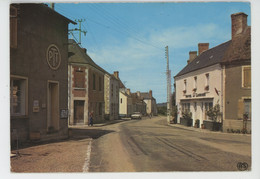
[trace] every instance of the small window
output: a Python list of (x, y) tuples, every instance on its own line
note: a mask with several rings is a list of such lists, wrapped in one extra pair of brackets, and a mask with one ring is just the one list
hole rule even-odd
[(94, 73), (93, 76), (93, 90), (96, 90), (96, 77)]
[(122, 103), (122, 97), (121, 99), (121, 105)]
[(205, 79), (206, 77), (205, 82), (205, 90), (208, 91), (209, 89), (209, 73), (208, 73), (206, 74), (205, 75)]
[(194, 90), (198, 89), (197, 88), (197, 76), (195, 76), (194, 79)]
[(111, 90), (111, 95), (113, 98), (114, 88), (113, 83), (112, 85)]
[(99, 91), (103, 90), (102, 89), (102, 80), (100, 76), (99, 78)]

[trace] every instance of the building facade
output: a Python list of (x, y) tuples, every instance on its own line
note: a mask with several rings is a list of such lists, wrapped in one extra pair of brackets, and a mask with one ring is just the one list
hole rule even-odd
[(153, 96), (152, 94), (152, 90), (149, 90), (148, 94), (147, 92), (137, 92), (138, 95), (140, 95), (140, 99), (141, 97), (146, 104), (146, 113), (149, 115), (156, 115), (158, 114), (157, 109), (156, 100)]
[(130, 89), (121, 88), (120, 90), (119, 97), (119, 113), (120, 117), (130, 117), (133, 113), (134, 112), (133, 109), (133, 101), (131, 95)]
[[(208, 49), (209, 43), (200, 43), (198, 46), (199, 53), (197, 57), (197, 52), (190, 52), (190, 57), (187, 64), (175, 77), (176, 103), (178, 110), (177, 122), (179, 123), (183, 113), (186, 109), (192, 113), (193, 125), (197, 119), (198, 119), (202, 125), (204, 120), (210, 120), (206, 114), (208, 110), (217, 104), (219, 104), (222, 115), (219, 116), (218, 121), (222, 123), (223, 131), (234, 130), (241, 130), (246, 127), (249, 132), (251, 129), (251, 49), (251, 41), (250, 28), (247, 24), (247, 15), (243, 13), (232, 14), (232, 36), (231, 40), (210, 49)], [(244, 113), (248, 114), (249, 121), (247, 121), (246, 126), (243, 120)]]
[(67, 44), (68, 38), (68, 24), (74, 22), (66, 18), (43, 4), (10, 4), (10, 87), (11, 141), (20, 140), (18, 141), (35, 140), (44, 140), (62, 138), (68, 137), (68, 79), (68, 70), (67, 68), (68, 60), (67, 56), (68, 52)]
[(115, 120), (119, 119), (119, 76), (119, 72), (115, 70), (114, 74), (105, 74), (105, 80), (104, 78), (105, 86), (105, 93), (104, 97), (105, 103), (105, 119), (108, 120)]
[(70, 39), (69, 42), (69, 63), (68, 67), (69, 85), (68, 89), (69, 93), (69, 110), (70, 108), (69, 117), (69, 125), (88, 125), (88, 121), (90, 113), (94, 113), (93, 114), (94, 123), (99, 123), (104, 121), (104, 112), (105, 108), (104, 93), (104, 76), (107, 72), (97, 65), (94, 62), (88, 55), (86, 52), (86, 49), (80, 47), (75, 41)]

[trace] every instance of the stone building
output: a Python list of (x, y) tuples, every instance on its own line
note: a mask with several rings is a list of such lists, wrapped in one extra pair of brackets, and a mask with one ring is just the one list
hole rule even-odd
[(105, 80), (104, 78), (105, 86), (105, 93), (104, 97), (105, 103), (105, 119), (108, 120), (115, 120), (119, 119), (119, 84), (120, 86), (119, 77), (119, 72), (115, 70), (114, 74), (105, 74)]
[[(180, 118), (182, 115), (182, 111), (187, 110), (192, 112), (193, 126), (197, 118), (201, 124), (208, 119), (206, 112), (210, 108), (219, 103), (222, 114), (219, 119), (223, 126), (223, 131), (231, 130), (241, 130), (246, 127), (249, 132), (251, 129), (251, 33), (250, 26), (247, 26), (247, 15), (243, 13), (231, 14), (232, 28), (232, 36), (230, 40), (208, 50), (209, 44), (207, 43), (203, 43), (199, 44), (199, 53), (197, 57), (197, 52), (190, 52), (190, 57), (187, 64), (175, 77), (176, 104), (178, 108), (178, 122), (180, 122)], [(249, 121), (245, 124), (243, 121), (243, 114), (248, 114)]]
[(98, 123), (104, 121), (104, 109), (105, 105), (104, 98), (104, 76), (107, 72), (96, 64), (87, 54), (86, 49), (82, 48), (73, 40), (69, 39), (68, 51), (69, 59), (68, 69), (69, 89), (69, 125), (73, 125), (80, 124), (87, 125), (88, 123), (89, 113), (93, 112), (94, 123)]
[(130, 117), (133, 112), (134, 112), (133, 109), (133, 99), (132, 101), (131, 93), (130, 89), (121, 88), (119, 94), (119, 113), (120, 117)]
[(47, 6), (43, 4), (11, 4), (10, 7), (10, 111), (11, 141), (19, 140), (19, 142), (29, 140), (43, 140), (65, 138), (68, 136), (68, 82), (68, 70), (67, 68), (68, 60), (67, 56), (68, 52), (67, 44), (68, 38), (68, 23), (75, 23)]
[(132, 100), (133, 106), (133, 112), (139, 112), (143, 115), (146, 115), (147, 113), (146, 111), (147, 105), (144, 101), (143, 96), (142, 98), (139, 91), (135, 93), (131, 93)]
[(149, 92), (137, 92), (138, 96), (140, 95), (140, 98), (142, 98), (146, 104), (146, 112), (149, 116), (151, 113), (152, 117), (154, 115), (156, 116), (158, 114), (157, 109), (156, 99), (154, 98), (152, 94), (152, 90), (149, 90)]

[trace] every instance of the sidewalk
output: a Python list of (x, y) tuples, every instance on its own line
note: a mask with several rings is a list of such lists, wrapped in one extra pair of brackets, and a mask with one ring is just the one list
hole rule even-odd
[(251, 134), (234, 133), (228, 133), (220, 131), (212, 131), (207, 129), (197, 128), (192, 127), (192, 126), (190, 127), (179, 124), (167, 124), (170, 126), (185, 130), (194, 131), (196, 132), (207, 133), (221, 134), (228, 135), (238, 135), (251, 136)]

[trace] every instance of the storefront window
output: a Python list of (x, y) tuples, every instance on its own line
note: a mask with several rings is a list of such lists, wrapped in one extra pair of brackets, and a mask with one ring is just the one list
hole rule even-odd
[(10, 111), (12, 116), (25, 115), (26, 113), (26, 96), (27, 88), (26, 90), (27, 84), (27, 80), (25, 79), (15, 78), (11, 78), (10, 83)]

